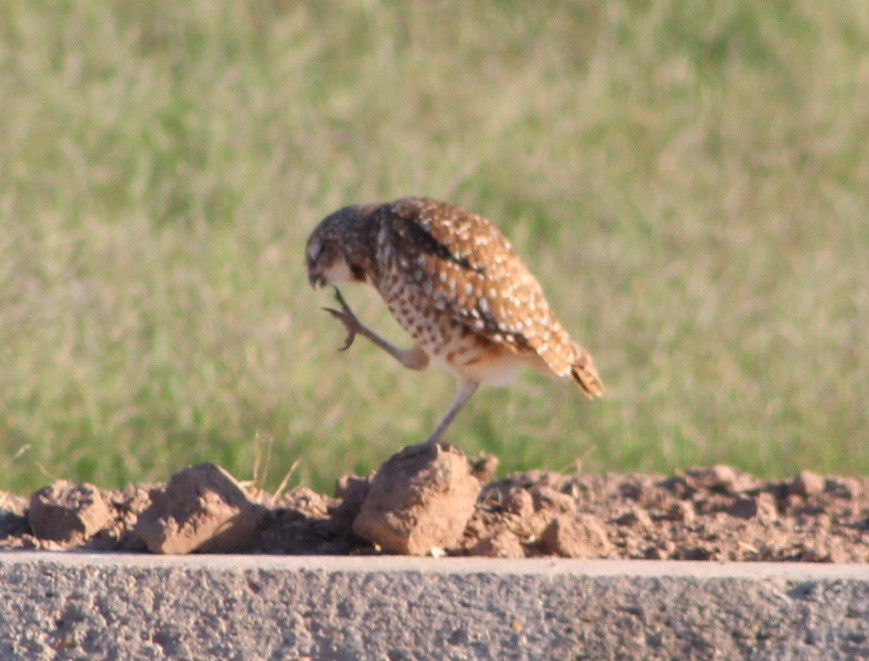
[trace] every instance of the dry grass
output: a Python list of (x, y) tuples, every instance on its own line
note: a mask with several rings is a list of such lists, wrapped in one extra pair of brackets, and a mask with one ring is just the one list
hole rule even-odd
[[(163, 477), (191, 461), (214, 460), (243, 477), (254, 463), (254, 437), (273, 440), (274, 481), (299, 459), (298, 480), (323, 488), (343, 470), (366, 471), (400, 446), (423, 439), (452, 398), (452, 380), (444, 374), (405, 372), (363, 342), (339, 356), (341, 329), (318, 308), (327, 298), (307, 288), (301, 252), (307, 234), (320, 217), (345, 203), (419, 193), (450, 199), (496, 220), (538, 274), (567, 327), (594, 352), (610, 396), (591, 404), (570, 389), (528, 374), (511, 390), (484, 390), (460, 416), (450, 438), (471, 453), (483, 449), (500, 454), (503, 468), (564, 468), (581, 455), (586, 469), (669, 469), (722, 461), (771, 476), (804, 468), (845, 473), (869, 471), (866, 250), (869, 245), (869, 5), (863, 2), (583, 2), (577, 3), (269, 2), (192, 2), (4, 3), (0, 15), (0, 488), (26, 490), (46, 481), (41, 470), (107, 486)], [(363, 318), (401, 338), (372, 293), (346, 289)]]

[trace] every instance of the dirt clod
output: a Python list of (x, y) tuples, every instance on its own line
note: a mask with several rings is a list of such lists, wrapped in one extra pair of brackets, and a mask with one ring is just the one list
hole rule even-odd
[(109, 524), (110, 512), (99, 489), (91, 484), (78, 485), (61, 480), (43, 488), (32, 495), (27, 512), (28, 521), (35, 536), (40, 539), (61, 542), (70, 542), (77, 539), (86, 539)]
[(791, 493), (801, 496), (809, 496), (818, 494), (824, 491), (825, 486), (825, 482), (824, 478), (808, 470), (802, 471), (790, 481), (788, 485)]
[(612, 548), (605, 528), (597, 517), (587, 514), (579, 514), (574, 516), (559, 515), (554, 518), (544, 530), (541, 539), (542, 547), (545, 552), (563, 557), (583, 559), (600, 558), (607, 557)]
[(519, 537), (507, 530), (501, 530), (496, 532), (491, 536), (480, 539), (468, 550), (469, 555), (475, 555), (488, 557), (513, 558), (524, 558), (526, 555), (526, 551)]
[(223, 469), (212, 463), (202, 463), (175, 474), (163, 490), (155, 490), (152, 494), (152, 504), (139, 517), (135, 532), (151, 552), (165, 554), (183, 554), (195, 551), (220, 553), (250, 550), (254, 542), (258, 516), (256, 508), (235, 480)]
[(371, 480), (368, 492), (353, 525), (355, 534), (389, 552), (413, 555), (427, 555), (434, 549), (455, 547), (461, 536), (472, 513), (481, 485), (473, 473), (473, 467), (462, 452), (452, 447), (431, 449), (416, 446), (407, 448), (391, 457)]
[(643, 510), (635, 508), (629, 509), (629, 511), (615, 519), (615, 523), (622, 526), (636, 526), (644, 528), (648, 528), (652, 526), (652, 522), (647, 512)]
[(695, 513), (693, 505), (690, 501), (676, 501), (668, 506), (663, 516), (668, 520), (681, 523), (689, 524), (693, 522), (695, 518)]
[(2, 548), (2, 539), (27, 534), (30, 530), (27, 518), (28, 500), (6, 492), (0, 491), (0, 548)]
[(535, 512), (548, 511), (563, 513), (569, 513), (575, 511), (577, 504), (576, 500), (568, 494), (562, 493), (550, 487), (541, 485), (533, 487), (530, 491)]
[(719, 465), (708, 468), (689, 469), (687, 478), (692, 487), (729, 494), (734, 494), (754, 488), (759, 485), (755, 477), (726, 465)]

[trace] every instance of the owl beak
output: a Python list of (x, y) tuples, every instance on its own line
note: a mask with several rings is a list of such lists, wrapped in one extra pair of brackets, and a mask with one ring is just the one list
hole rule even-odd
[(309, 271), (308, 276), (309, 283), (311, 287), (315, 289), (323, 287), (326, 285), (326, 280), (324, 276), (320, 273), (312, 271)]

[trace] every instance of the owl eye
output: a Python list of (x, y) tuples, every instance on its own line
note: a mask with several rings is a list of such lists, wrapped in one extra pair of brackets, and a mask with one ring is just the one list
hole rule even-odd
[(364, 269), (360, 266), (356, 265), (350, 265), (350, 269), (354, 279), (357, 281), (364, 282), (366, 278), (366, 274)]
[(319, 241), (313, 241), (309, 246), (307, 251), (309, 263), (314, 264), (318, 259), (322, 253), (324, 248), (323, 244)]

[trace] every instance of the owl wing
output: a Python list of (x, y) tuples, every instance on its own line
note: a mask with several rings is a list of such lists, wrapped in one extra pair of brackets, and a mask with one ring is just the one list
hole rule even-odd
[(539, 283), (523, 264), (505, 236), (487, 219), (441, 202), (418, 198), (410, 198), (393, 202), (388, 227), (400, 248), (398, 253), (406, 256), (407, 278), (419, 284), (436, 307), (491, 341), (517, 352), (536, 351), (557, 374), (570, 369), (567, 363), (549, 355), (556, 344), (570, 342), (566, 332), (551, 312)]

